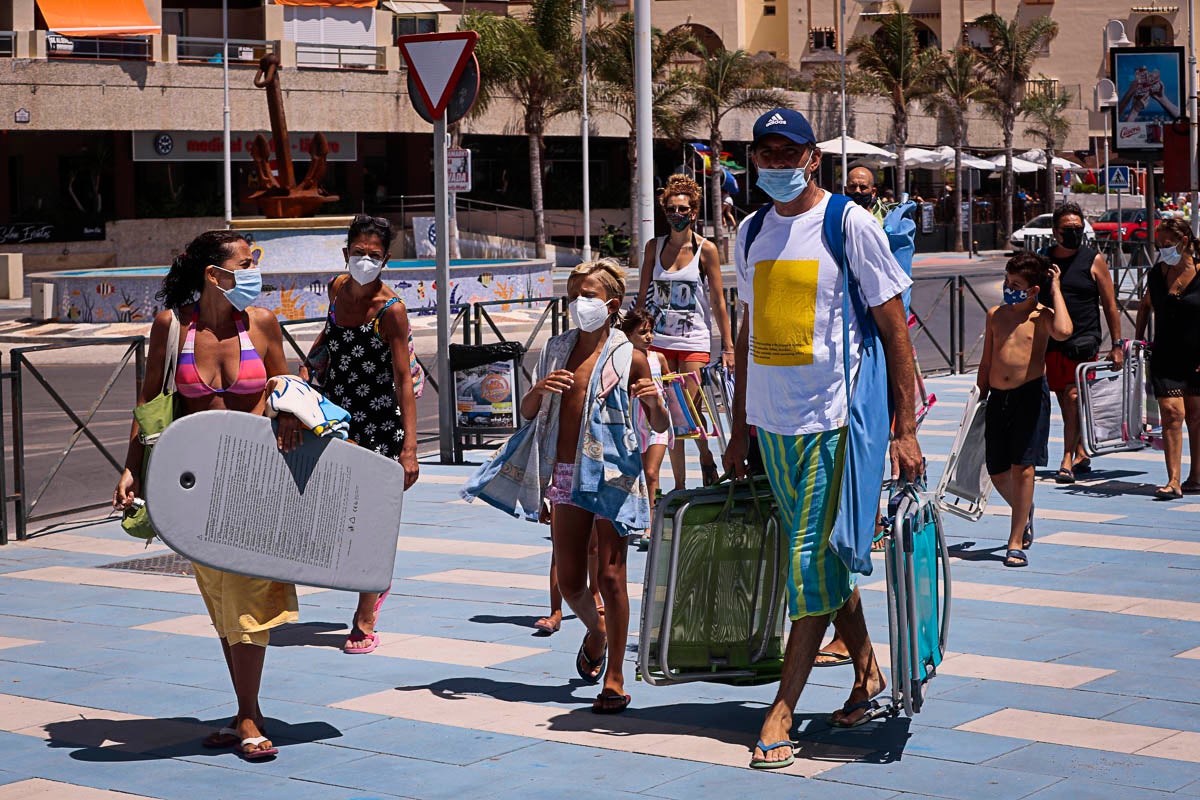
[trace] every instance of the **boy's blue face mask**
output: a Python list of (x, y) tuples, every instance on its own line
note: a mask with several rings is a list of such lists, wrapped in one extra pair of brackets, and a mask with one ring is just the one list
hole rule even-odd
[(1021, 303), (1028, 299), (1031, 292), (1027, 289), (1016, 290), (1005, 287), (1003, 288), (1003, 297), (1005, 304), (1012, 305)]

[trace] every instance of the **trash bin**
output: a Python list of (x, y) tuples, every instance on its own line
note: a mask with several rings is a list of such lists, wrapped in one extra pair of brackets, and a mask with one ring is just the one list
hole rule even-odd
[(456, 402), (455, 429), (456, 437), (473, 434), (515, 432), (522, 423), (517, 409), (521, 394), (521, 363), (526, 350), (519, 342), (500, 342), (482, 345), (451, 344), (449, 348), (450, 365), (453, 376)]

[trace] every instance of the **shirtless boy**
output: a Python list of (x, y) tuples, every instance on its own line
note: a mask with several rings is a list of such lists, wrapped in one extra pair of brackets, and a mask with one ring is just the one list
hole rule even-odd
[[(981, 398), (986, 398), (986, 468), (996, 488), (1012, 510), (1010, 533), (1004, 565), (1010, 567), (1024, 567), (1029, 563), (1025, 551), (1033, 544), (1033, 515), (1034, 467), (1047, 465), (1050, 412), (1049, 392), (1045, 377), (1045, 355), (1049, 337), (1062, 342), (1071, 336), (1073, 328), (1059, 284), (1060, 270), (1044, 257), (1031, 253), (1022, 253), (1008, 260), (1003, 290), (1005, 303), (988, 310), (984, 349), (977, 380)], [(1040, 288), (1048, 281), (1052, 308), (1039, 303)]]
[[(575, 328), (549, 341), (538, 366), (539, 379), (521, 401), (521, 413), (527, 419), (537, 419), (539, 443), (554, 456), (553, 476), (543, 494), (551, 509), (551, 535), (559, 585), (564, 599), (588, 630), (577, 654), (576, 670), (585, 683), (596, 684), (604, 675), (604, 688), (593, 704), (593, 711), (610, 714), (625, 710), (631, 700), (624, 690), (623, 663), (629, 624), (629, 601), (626, 580), (627, 537), (640, 533), (649, 525), (649, 511), (631, 404), (640, 401), (652, 428), (661, 433), (669, 425), (668, 413), (652, 377), (645, 353), (634, 349), (622, 331), (612, 328), (625, 290), (624, 275), (612, 259), (578, 265), (568, 278), (568, 294)], [(599, 588), (606, 613), (600, 615), (588, 586), (588, 543), (594, 524), (599, 561)], [(618, 379), (622, 362), (629, 364), (627, 385), (621, 386)]]

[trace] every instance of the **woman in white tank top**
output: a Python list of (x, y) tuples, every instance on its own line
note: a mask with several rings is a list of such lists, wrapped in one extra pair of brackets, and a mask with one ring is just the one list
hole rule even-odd
[[(714, 321), (721, 340), (721, 357), (727, 367), (733, 368), (733, 341), (723, 294), (720, 257), (715, 245), (696, 234), (693, 227), (702, 199), (700, 187), (686, 175), (672, 175), (660, 200), (671, 230), (670, 234), (647, 243), (643, 256), (637, 307), (647, 307), (654, 319), (654, 350), (663, 353), (672, 372), (697, 372), (710, 361), (712, 349), (712, 325)], [(686, 485), (686, 467), (683, 440), (677, 440), (670, 452), (676, 490)], [(705, 439), (698, 439), (705, 486), (716, 482), (720, 473)]]

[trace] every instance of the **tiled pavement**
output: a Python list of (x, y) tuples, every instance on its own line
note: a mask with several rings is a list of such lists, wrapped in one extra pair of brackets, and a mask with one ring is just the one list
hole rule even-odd
[[(823, 720), (844, 698), (851, 675), (845, 668), (816, 670), (797, 713), (800, 760), (784, 774), (759, 774), (744, 768), (772, 687), (732, 688), (708, 683), (658, 689), (630, 682), (634, 710), (620, 717), (595, 717), (587, 707), (596, 690), (573, 679), (572, 659), (582, 631), (572, 619), (551, 639), (531, 637), (530, 624), (545, 611), (546, 530), (458, 500), (455, 491), (467, 469), (429, 466), (407, 500), (393, 595), (383, 607), (381, 648), (371, 657), (347, 657), (337, 651), (356, 598), (344, 593), (309, 589), (302, 596), (301, 623), (276, 632), (268, 658), (262, 702), (281, 755), (270, 763), (245, 763), (229, 751), (205, 751), (198, 739), (233, 713), (225, 668), (190, 578), (96, 568), (147, 553), (112, 523), (91, 525), (0, 548), (0, 798), (325, 798), (614, 798), (805, 797), (1097, 800), (1200, 797), (1200, 504), (1154, 502), (1147, 493), (1164, 471), (1157, 452), (1096, 460), (1097, 473), (1071, 488), (1038, 482), (1039, 536), (1025, 571), (1000, 567), (1007, 522), (1002, 505), (975, 525), (947, 517), (957, 579), (950, 650), (921, 715), (834, 734)], [(940, 399), (921, 436), (935, 480), (952, 440), (969, 378), (930, 381)], [(878, 642), (887, 642), (879, 573), (863, 581), (869, 620)], [(644, 556), (632, 555), (631, 580), (640, 582)]]

